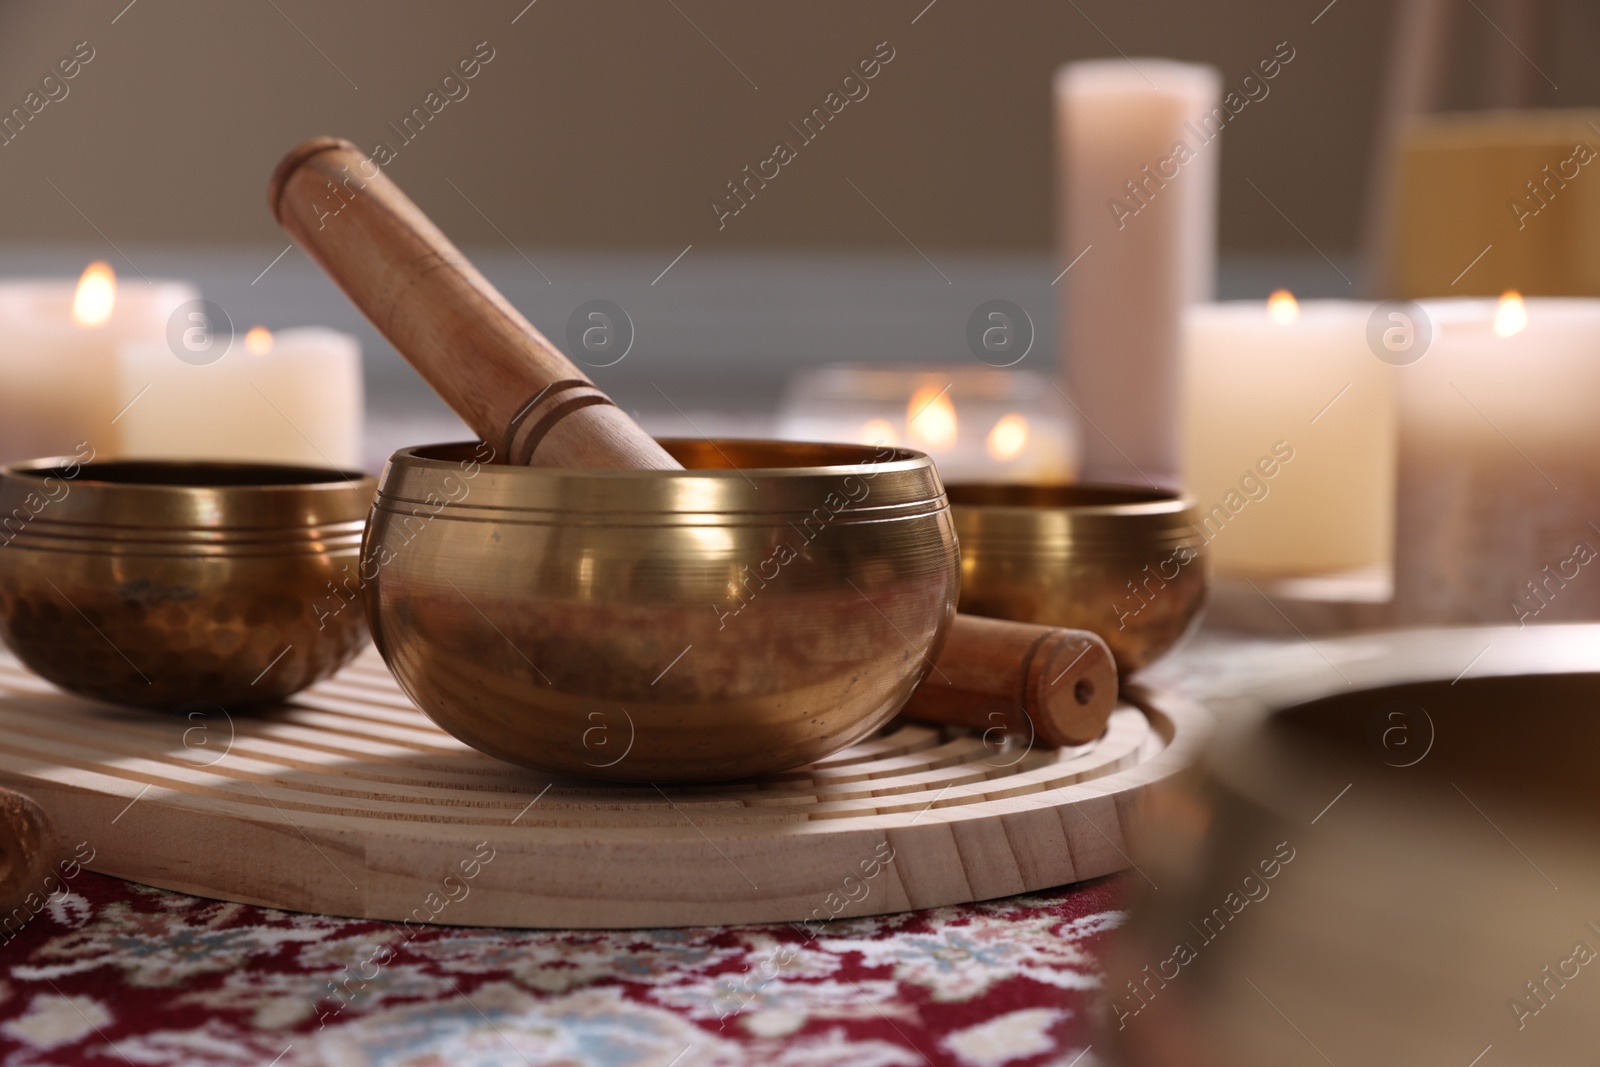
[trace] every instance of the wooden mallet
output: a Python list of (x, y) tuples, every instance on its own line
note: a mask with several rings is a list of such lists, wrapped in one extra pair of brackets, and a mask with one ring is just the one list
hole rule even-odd
[(320, 136), (295, 147), (277, 166), (269, 185), (269, 204), (276, 219), (463, 420), (508, 463), (575, 468), (680, 470), (681, 466), (606, 396), (490, 284), (418, 207), (355, 144)]
[(1022, 745), (1066, 746), (1091, 742), (1103, 733), (1118, 697), (1118, 674), (1107, 644), (1091, 632), (958, 614), (933, 669), (900, 714), (907, 719), (963, 725), (983, 732), (992, 741), (1006, 740)]

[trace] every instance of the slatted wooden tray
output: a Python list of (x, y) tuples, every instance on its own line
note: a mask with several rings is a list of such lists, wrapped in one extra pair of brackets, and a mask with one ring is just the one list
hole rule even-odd
[(517, 768), (473, 751), (434, 726), (400, 691), (371, 649), (346, 670), (271, 712), (229, 715), (216, 708), (164, 715), (97, 704), (55, 691), (0, 653), (0, 783), (28, 793), (48, 810), (70, 845), (88, 841), (96, 871), (193, 894), (309, 912), (444, 924), (587, 928), (791, 921), (888, 912), (992, 898), (1102, 875), (1129, 867), (1127, 839), (1146, 787), (1190, 762), (1210, 720), (1203, 710), (1174, 696), (1140, 693), (1116, 711), (1104, 738), (1071, 750), (1000, 750), (964, 732), (904, 724), (809, 767), (759, 780), (702, 787), (623, 786), (557, 778)]

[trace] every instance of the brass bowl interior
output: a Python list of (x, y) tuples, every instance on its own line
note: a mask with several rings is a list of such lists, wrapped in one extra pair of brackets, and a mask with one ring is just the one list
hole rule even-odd
[(1163, 490), (1133, 486), (1089, 483), (1053, 484), (966, 483), (947, 485), (946, 489), (952, 504), (960, 506), (1026, 508), (1117, 509), (1125, 513), (1168, 514), (1182, 511), (1187, 505), (1181, 495)]
[[(1477, 777), (1491, 764), (1495, 774), (1482, 785), (1486, 791), (1512, 795), (1518, 804), (1546, 806), (1563, 813), (1563, 817), (1600, 818), (1600, 776), (1592, 772), (1600, 746), (1600, 673), (1564, 673), (1423, 681), (1336, 694), (1283, 709), (1263, 725), (1263, 742), (1280, 760), (1300, 765), (1339, 763), (1363, 773), (1384, 743), (1383, 730), (1395, 731), (1389, 741), (1398, 754), (1400, 730), (1412, 731), (1415, 759), (1407, 775), (1376, 783), (1373, 787), (1399, 791), (1436, 791), (1439, 787)], [(1261, 799), (1286, 811), (1302, 792), (1264, 794)], [(1514, 709), (1516, 728), (1508, 728), (1508, 712)], [(1432, 725), (1429, 737), (1421, 711)]]
[(366, 475), (336, 469), (273, 464), (170, 461), (126, 459), (96, 461), (76, 466), (57, 458), (13, 464), (8, 470), (18, 475), (43, 479), (48, 477), (67, 478), (79, 484), (93, 483), (145, 487), (210, 488), (239, 487), (295, 487), (349, 482), (362, 480)]
[(834, 443), (774, 441), (751, 439), (721, 439), (716, 441), (699, 439), (668, 439), (661, 442), (664, 448), (687, 469), (700, 471), (736, 469), (750, 467), (760, 470), (778, 470), (798, 468), (826, 469), (890, 462), (912, 462), (920, 459), (920, 454), (910, 449)]

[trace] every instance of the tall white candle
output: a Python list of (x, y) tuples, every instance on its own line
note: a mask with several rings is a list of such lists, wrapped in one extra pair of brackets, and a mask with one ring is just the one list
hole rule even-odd
[(121, 392), (116, 371), (116, 352), (120, 345), (136, 340), (159, 341), (165, 334), (170, 316), (182, 304), (200, 298), (193, 285), (177, 281), (133, 282), (120, 284), (107, 264), (93, 263), (80, 279), (34, 279), (0, 282), (0, 462), (76, 453), (82, 441), (101, 459), (119, 454), (119, 411), (133, 395)]
[(1421, 302), (1435, 329), (1431, 346), (1421, 361), (1402, 369), (1395, 613), (1402, 622), (1483, 622), (1509, 624), (1600, 618), (1600, 300), (1547, 298), (1522, 301), (1464, 300)]
[(1216, 191), (1220, 129), (1206, 123), (1218, 109), (1222, 80), (1213, 68), (1156, 59), (1117, 60), (1070, 63), (1057, 72), (1055, 91), (1060, 163), (1059, 249), (1065, 305), (1064, 332), (1069, 388), (1090, 424), (1083, 427), (1085, 478), (1114, 481), (1173, 480), (1178, 464), (1178, 370), (1183, 306), (1210, 298), (1214, 277)]
[(1284, 292), (1267, 301), (1196, 305), (1187, 311), (1183, 380), (1183, 484), (1195, 500), (1213, 564), (1219, 572), (1269, 577), (1313, 575), (1389, 565), (1393, 533), (1395, 441), (1395, 376), (1404, 370), (1378, 360), (1365, 336), (1374, 305), (1339, 301), (1297, 302)]
[(224, 355), (212, 362), (196, 364), (178, 358), (167, 343), (127, 345), (121, 352), (121, 389), (129, 395), (141, 394), (121, 419), (124, 450), (129, 456), (267, 461), (358, 469), (362, 466), (363, 392), (359, 342), (350, 335), (322, 328), (284, 330), (273, 334), (259, 328), (233, 340)]

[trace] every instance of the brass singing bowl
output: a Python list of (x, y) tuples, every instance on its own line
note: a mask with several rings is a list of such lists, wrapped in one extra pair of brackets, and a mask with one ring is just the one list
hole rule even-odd
[(663, 440), (685, 471), (583, 471), (488, 464), (488, 446), (460, 444), (403, 449), (386, 466), (364, 544), (362, 579), (374, 641), (402, 688), (438, 725), (480, 751), (542, 770), (624, 781), (722, 780), (794, 768), (852, 744), (892, 718), (930, 668), (955, 613), (959, 558), (944, 493), (930, 459), (912, 450), (781, 442)]
[(0, 469), (0, 635), (30, 669), (67, 691), (116, 703), (165, 708), (208, 703), (228, 708), (278, 700), (333, 673), (363, 647), (367, 633), (354, 584), (362, 527), (376, 484), (369, 476), (323, 468), (223, 462), (119, 460), (81, 463), (67, 457), (23, 462)]
[(1196, 625), (1207, 591), (1205, 540), (1194, 525), (1192, 502), (1177, 494), (1136, 487), (1084, 484), (1073, 485), (969, 484), (946, 487), (962, 552), (961, 611), (979, 615), (1089, 630), (1106, 640), (1123, 676), (1148, 665), (1174, 647)]
[(1250, 1067), (1296, 1063), (1411, 1065), (1426, 1063), (1591, 1064), (1600, 991), (1600, 778), (1593, 769), (1600, 739), (1600, 624), (1414, 631), (1320, 640), (1314, 666), (1294, 649), (1284, 653), (1298, 668), (1209, 702), (1223, 727), (1186, 786), (1151, 796), (1129, 922), (1115, 937), (1096, 1045), (1126, 1067)]

